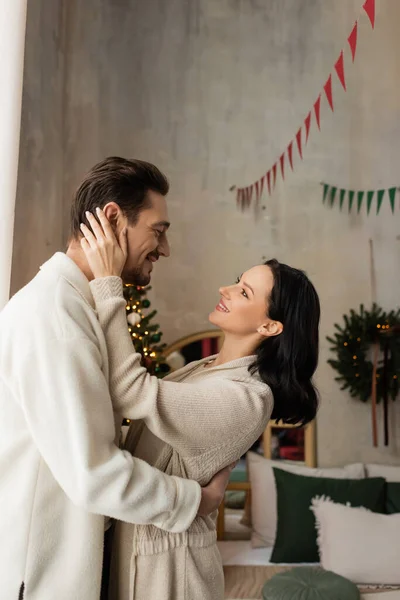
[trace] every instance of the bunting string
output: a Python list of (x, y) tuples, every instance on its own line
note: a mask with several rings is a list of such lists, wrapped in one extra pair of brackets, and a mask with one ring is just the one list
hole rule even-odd
[(371, 214), (371, 208), (376, 206), (376, 216), (380, 211), (384, 200), (388, 200), (393, 214), (396, 207), (396, 195), (400, 188), (398, 187), (392, 187), (383, 189), (362, 191), (344, 189), (325, 183), (321, 183), (323, 189), (322, 198), (323, 204), (331, 208), (336, 204), (340, 210), (347, 209), (349, 213), (355, 210), (359, 214), (365, 205), (367, 215)]
[[(294, 171), (293, 152), (295, 146), (301, 161), (303, 157), (303, 150), (308, 141), (313, 115), (319, 131), (321, 127), (321, 99), (325, 96), (332, 112), (334, 111), (334, 104), (332, 86), (332, 78), (333, 72), (331, 72), (316, 100), (297, 132), (284, 151), (273, 165), (264, 173), (260, 179), (245, 187), (232, 186), (229, 191), (236, 191), (237, 208), (243, 211), (250, 208), (253, 198), (257, 209), (264, 188), (270, 197), (275, 188), (279, 172), (283, 182), (287, 173), (286, 162), (288, 161), (291, 170)], [(333, 69), (344, 91), (347, 90), (345, 71), (344, 53), (343, 48), (334, 64)], [(355, 62), (358, 34), (358, 19), (357, 19), (347, 40), (351, 52), (352, 62)], [(373, 30), (375, 26), (375, 0), (365, 0), (360, 14), (366, 13)], [(357, 202), (363, 203), (363, 197), (357, 198)]]

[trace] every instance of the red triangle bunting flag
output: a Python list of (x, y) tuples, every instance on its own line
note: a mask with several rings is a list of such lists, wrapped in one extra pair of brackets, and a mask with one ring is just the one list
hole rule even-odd
[(248, 189), (247, 202), (247, 206), (249, 206), (251, 205), (251, 201), (253, 192), (253, 185), (251, 185)]
[(243, 189), (242, 206), (242, 210), (245, 210), (247, 206), (248, 190), (247, 186), (246, 188)]
[(260, 194), (259, 185), (259, 181), (258, 181), (253, 185), (255, 186), (256, 198), (256, 202), (258, 205)]
[(335, 69), (339, 79), (345, 91), (346, 91), (346, 86), (344, 70), (344, 62), (343, 51), (342, 49), (340, 56), (335, 65)]
[(296, 140), (299, 153), (301, 159), (303, 158), (302, 153), (302, 145), (301, 128), (300, 128), (297, 133), (296, 136)]
[(285, 176), (284, 167), (285, 166), (284, 163), (285, 153), (283, 153), (280, 157), (280, 166), (282, 178), (283, 181)]
[(269, 170), (266, 174), (266, 178), (268, 191), (269, 195), (271, 194), (271, 184), (270, 180), (271, 176), (271, 170)]
[(263, 176), (260, 181), (260, 198), (263, 192), (264, 182), (265, 176)]
[(288, 147), (288, 156), (291, 169), (293, 172), (293, 142), (290, 142), (289, 146)]
[(314, 104), (314, 107), (317, 124), (319, 131), (320, 129), (320, 111), (321, 95), (319, 95), (317, 100)]
[(242, 212), (244, 209), (244, 205), (246, 197), (245, 195), (246, 191), (245, 189), (241, 189), (240, 192), (240, 203), (239, 207)]
[(306, 138), (305, 143), (307, 143), (309, 135), (310, 128), (311, 122), (311, 111), (310, 111), (305, 120)]
[(352, 57), (353, 63), (355, 59), (355, 58), (357, 42), (357, 29), (358, 25), (357, 21), (356, 21), (352, 31), (348, 39), (348, 43), (349, 43), (351, 49)]
[(363, 6), (364, 9), (368, 16), (371, 23), (372, 28), (374, 28), (375, 22), (375, 0), (366, 0)]
[(324, 86), (325, 93), (332, 111), (334, 110), (333, 106), (332, 87), (332, 76), (330, 75), (327, 81)]
[(272, 170), (273, 174), (273, 189), (274, 189), (276, 184), (277, 168), (277, 164), (276, 162), (273, 166)]

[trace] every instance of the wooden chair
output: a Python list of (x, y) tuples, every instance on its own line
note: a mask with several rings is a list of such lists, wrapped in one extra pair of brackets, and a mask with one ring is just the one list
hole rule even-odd
[[(182, 350), (183, 348), (192, 344), (196, 342), (208, 339), (217, 339), (217, 346), (218, 352), (221, 347), (223, 339), (223, 333), (219, 330), (213, 329), (211, 330), (207, 330), (188, 335), (179, 339), (175, 342), (170, 345), (164, 350), (163, 355), (166, 358), (171, 354), (176, 351)], [(204, 357), (198, 356), (199, 360)]]
[[(223, 339), (223, 333), (219, 330), (212, 329), (199, 332), (183, 337), (167, 347), (163, 353), (166, 358), (175, 351), (179, 351), (193, 343), (209, 339), (217, 339), (217, 351), (221, 347)], [(304, 437), (304, 465), (311, 467), (316, 467), (315, 426), (315, 421), (305, 426)], [(295, 427), (292, 425), (279, 424), (274, 421), (270, 421), (263, 435), (263, 441), (264, 457), (271, 459), (271, 445), (273, 429), (289, 429)], [(246, 491), (246, 503), (249, 504), (251, 500), (251, 486), (249, 481), (241, 482), (237, 482), (231, 481), (227, 487), (227, 491)], [(219, 509), (217, 524), (217, 535), (218, 539), (223, 539), (225, 531), (225, 505), (223, 501)], [(204, 357), (198, 356), (198, 360)]]

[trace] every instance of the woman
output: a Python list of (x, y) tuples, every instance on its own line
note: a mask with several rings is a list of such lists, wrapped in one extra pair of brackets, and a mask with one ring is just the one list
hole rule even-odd
[[(126, 238), (122, 235), (118, 243), (103, 212), (97, 211), (101, 226), (92, 215), (88, 218), (94, 234), (83, 224), (82, 246), (95, 278), (90, 284), (106, 339), (109, 355), (111, 396), (122, 406), (124, 416), (133, 420), (126, 442), (126, 449), (170, 475), (195, 479), (203, 486), (218, 471), (241, 457), (263, 432), (270, 418), (281, 419), (287, 423), (307, 423), (316, 416), (317, 396), (311, 380), (317, 365), (318, 351), (319, 301), (315, 289), (304, 273), (272, 260), (247, 270), (234, 285), (220, 288), (220, 301), (208, 319), (225, 333), (220, 354), (190, 364), (161, 380), (149, 375), (141, 365), (141, 356), (135, 353), (127, 327), (121, 273), (126, 257)], [(223, 570), (216, 542), (216, 515), (196, 519), (186, 533), (169, 533), (150, 525), (117, 524), (114, 541), (113, 569), (110, 598), (121, 600), (222, 600), (224, 596)]]

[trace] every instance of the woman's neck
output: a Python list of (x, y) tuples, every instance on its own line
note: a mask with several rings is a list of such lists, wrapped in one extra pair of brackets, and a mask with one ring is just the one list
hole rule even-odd
[(253, 340), (234, 340), (225, 338), (223, 344), (217, 356), (208, 366), (212, 367), (220, 365), (255, 354), (258, 343)]

